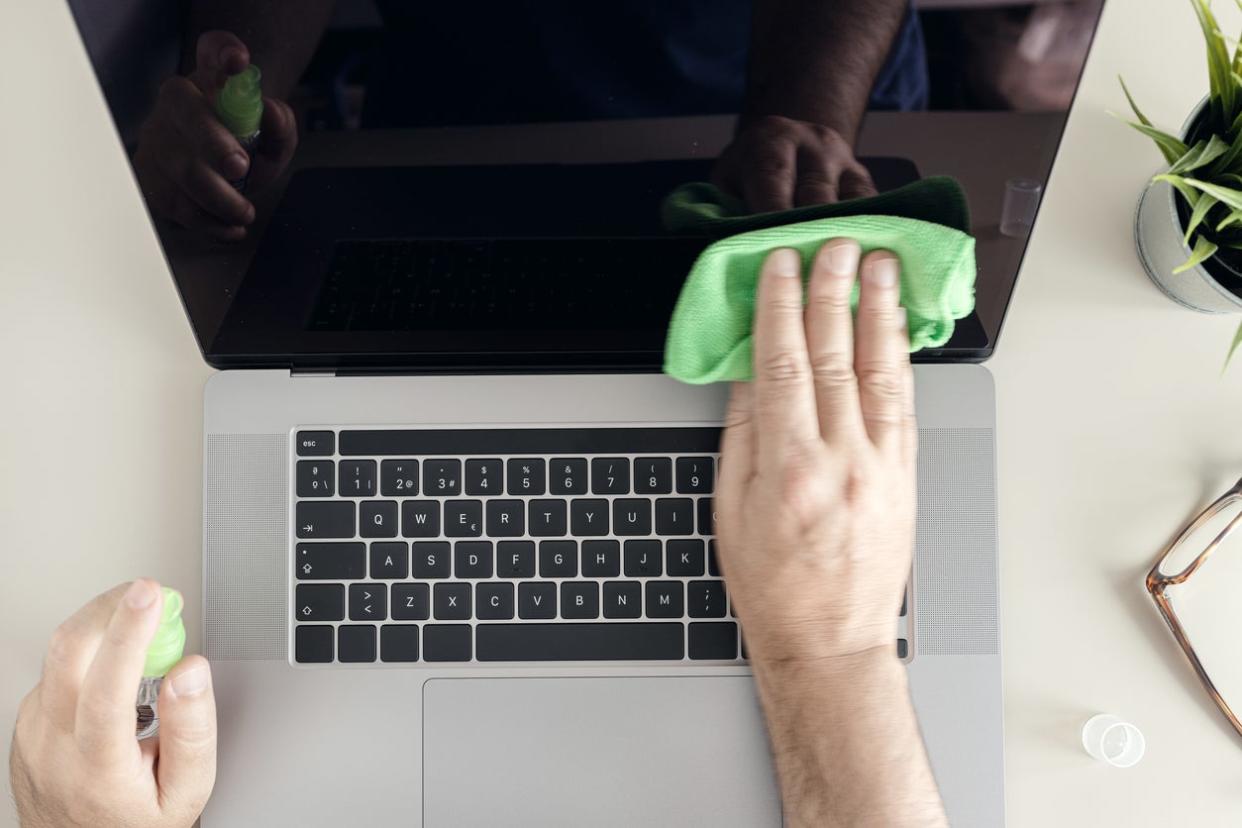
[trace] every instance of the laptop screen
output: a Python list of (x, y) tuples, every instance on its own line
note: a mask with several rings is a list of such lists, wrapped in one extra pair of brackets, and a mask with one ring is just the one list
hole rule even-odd
[(690, 266), (714, 235), (670, 222), (666, 197), (684, 183), (709, 182), (739, 215), (835, 203), (887, 191), (932, 175), (953, 176), (966, 194), (978, 256), (976, 307), (945, 347), (916, 355), (923, 360), (983, 360), (994, 347), (1103, 1), (1019, 4), (1003, 0), (629, 0), (604, 11), (565, 0), (435, 4), (370, 0), (164, 3), (157, 0), (71, 0), (76, 19), (203, 353), (214, 364), (374, 370), (658, 370), (671, 309)]

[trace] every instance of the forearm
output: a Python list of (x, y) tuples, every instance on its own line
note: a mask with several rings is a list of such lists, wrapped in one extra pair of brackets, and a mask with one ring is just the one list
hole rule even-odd
[(867, 825), (904, 826), (943, 826), (947, 823), (910, 699), (905, 668), (890, 652), (874, 650), (856, 656), (811, 664), (754, 662), (754, 671), (767, 722), (782, 792), (786, 822), (790, 826)]
[(763, 115), (777, 115), (831, 127), (853, 144), (875, 79), (888, 54), (907, 8), (907, 0), (757, 0), (754, 7), (752, 43), (747, 91), (742, 118), (743, 123)]

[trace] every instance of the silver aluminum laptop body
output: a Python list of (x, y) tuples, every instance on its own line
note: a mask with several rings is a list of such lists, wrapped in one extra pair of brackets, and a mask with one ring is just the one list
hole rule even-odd
[[(294, 665), (290, 654), (293, 433), (303, 425), (434, 427), (719, 425), (725, 388), (689, 388), (657, 375), (363, 377), (303, 376), (270, 369), (219, 372), (205, 394), (204, 569), (206, 653), (213, 663), (220, 724), (218, 784), (201, 822), (207, 828), (251, 826), (584, 825), (779, 825), (782, 813), (752, 678), (745, 667), (678, 662), (662, 665), (592, 664)], [(920, 443), (918, 536), (910, 602), (908, 670), (924, 736), (952, 824), (962, 827), (1003, 824), (1002, 704), (998, 592), (993, 385), (985, 367), (961, 364), (916, 366)]]

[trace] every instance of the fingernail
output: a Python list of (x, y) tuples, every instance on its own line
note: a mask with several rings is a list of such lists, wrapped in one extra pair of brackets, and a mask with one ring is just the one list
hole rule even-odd
[(246, 172), (249, 165), (249, 160), (245, 155), (238, 153), (234, 153), (228, 157), (227, 162), (230, 168), (227, 174), (234, 177), (242, 177)]
[(908, 320), (907, 309), (903, 306), (899, 306), (896, 310), (896, 321), (900, 330), (905, 330), (908, 325)]
[(775, 274), (781, 276), (797, 278), (801, 278), (801, 258), (797, 251), (790, 248), (781, 248), (772, 253), (772, 263)]
[(836, 275), (845, 276), (853, 276), (857, 267), (859, 250), (855, 245), (847, 243), (840, 243), (828, 250), (828, 265), (831, 272)]
[(873, 286), (881, 288), (890, 288), (896, 285), (898, 277), (897, 259), (887, 256), (869, 260), (865, 277)]
[(124, 597), (126, 604), (134, 610), (143, 610), (152, 605), (156, 599), (158, 593), (150, 583), (144, 580), (137, 580), (131, 584)]
[(186, 671), (176, 676), (171, 683), (174, 694), (179, 697), (187, 697), (197, 695), (204, 691), (208, 685), (210, 676), (209, 668), (201, 666)]

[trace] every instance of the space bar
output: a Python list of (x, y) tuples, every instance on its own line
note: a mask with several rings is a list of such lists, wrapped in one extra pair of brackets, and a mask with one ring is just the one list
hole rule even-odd
[(559, 623), (555, 624), (479, 624), (476, 628), (476, 658), (480, 661), (583, 661), (606, 660), (681, 660), (684, 656), (684, 626), (679, 623)]

